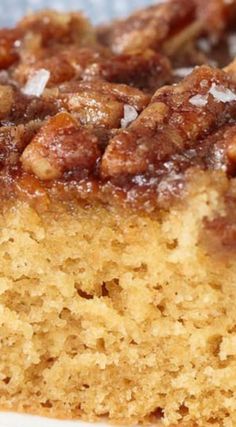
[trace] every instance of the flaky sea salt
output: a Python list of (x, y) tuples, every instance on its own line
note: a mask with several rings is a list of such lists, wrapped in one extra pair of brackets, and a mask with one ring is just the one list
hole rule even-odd
[(220, 85), (216, 85), (214, 82), (211, 86), (211, 87), (209, 90), (209, 94), (210, 94), (219, 102), (227, 103), (228, 102), (236, 101), (236, 94), (231, 90)]
[(233, 91), (228, 88), (226, 88), (221, 85), (217, 85), (216, 83), (212, 83), (212, 84), (207, 94), (204, 95), (198, 94), (195, 95), (189, 99), (189, 102), (193, 105), (197, 107), (203, 107), (207, 104), (209, 93), (213, 96), (216, 101), (225, 103), (230, 102), (236, 101), (236, 95)]
[(134, 107), (127, 104), (125, 104), (124, 107), (124, 116), (121, 120), (121, 127), (124, 128), (125, 128), (138, 117), (138, 113), (136, 109)]
[(40, 97), (42, 94), (45, 88), (50, 77), (50, 73), (48, 70), (44, 69), (40, 69), (36, 71), (35, 72), (28, 80), (22, 91), (25, 95)]
[(194, 96), (189, 99), (189, 102), (193, 105), (197, 107), (203, 107), (207, 104), (208, 100), (208, 95), (204, 95), (198, 94)]
[(193, 67), (181, 67), (183, 68), (178, 68), (174, 70), (173, 69), (173, 73), (175, 76), (183, 78), (189, 75), (193, 71)]

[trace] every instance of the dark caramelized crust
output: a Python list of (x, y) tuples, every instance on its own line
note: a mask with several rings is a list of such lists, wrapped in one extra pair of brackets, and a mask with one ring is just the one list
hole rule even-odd
[(236, 173), (236, 67), (234, 62), (223, 70), (219, 69), (234, 60), (235, 51), (232, 46), (236, 20), (235, 1), (212, 0), (208, 2), (201, 0), (171, 0), (137, 12), (125, 20), (115, 22), (103, 28), (94, 29), (80, 13), (64, 14), (48, 11), (26, 17), (13, 29), (0, 31), (0, 176), (2, 197), (28, 192), (31, 199), (33, 193), (55, 197), (65, 198), (74, 196), (88, 200), (98, 199), (110, 203), (120, 201), (143, 208), (151, 209), (164, 206), (173, 196), (180, 195), (184, 187), (186, 171), (191, 168), (222, 170), (230, 180)]

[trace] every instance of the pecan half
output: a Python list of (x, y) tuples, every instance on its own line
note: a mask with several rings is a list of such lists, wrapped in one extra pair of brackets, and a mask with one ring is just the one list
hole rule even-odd
[(60, 113), (49, 119), (42, 127), (24, 151), (21, 157), (22, 166), (25, 171), (33, 173), (42, 180), (50, 180), (60, 178), (64, 172), (75, 168), (92, 169), (100, 156), (100, 152), (98, 146), (96, 137), (86, 130), (78, 126), (77, 122), (67, 113)]

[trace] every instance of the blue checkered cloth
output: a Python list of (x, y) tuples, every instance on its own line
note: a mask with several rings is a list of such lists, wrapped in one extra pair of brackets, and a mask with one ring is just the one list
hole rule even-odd
[(112, 18), (124, 16), (131, 12), (134, 9), (154, 3), (154, 0), (0, 0), (0, 27), (12, 25), (29, 11), (36, 10), (43, 8), (51, 8), (63, 11), (67, 10), (82, 10), (91, 18), (94, 23), (99, 23), (104, 22)]

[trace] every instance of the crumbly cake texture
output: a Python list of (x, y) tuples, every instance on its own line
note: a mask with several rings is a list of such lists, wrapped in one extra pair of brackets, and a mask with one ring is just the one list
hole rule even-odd
[(103, 417), (120, 424), (149, 423), (170, 427), (234, 427), (236, 423), (236, 86), (235, 40), (236, 1), (171, 0), (134, 13), (126, 19), (94, 29), (81, 13), (61, 14), (52, 10), (27, 16), (15, 28), (0, 30), (0, 198), (0, 408), (54, 417), (98, 420)]

